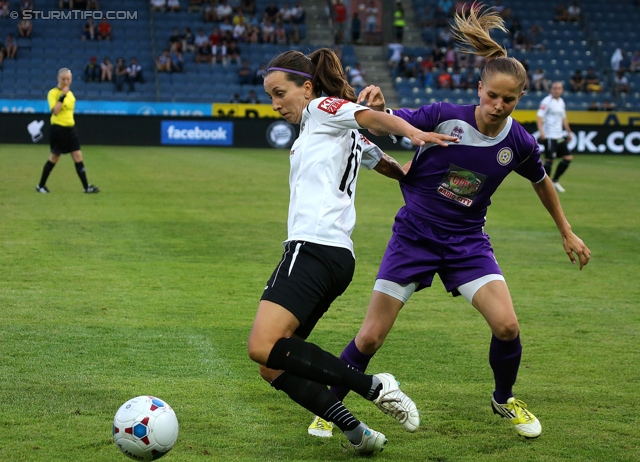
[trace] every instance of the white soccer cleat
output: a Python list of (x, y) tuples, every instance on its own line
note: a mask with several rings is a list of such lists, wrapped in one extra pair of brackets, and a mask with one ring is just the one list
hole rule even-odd
[(366, 456), (374, 454), (382, 451), (387, 443), (385, 435), (369, 428), (364, 431), (361, 442), (357, 445), (353, 445), (351, 442), (346, 448), (345, 453), (351, 445), (357, 454)]
[(420, 415), (414, 402), (404, 393), (399, 388), (399, 383), (392, 374), (386, 373), (382, 373), (374, 375), (382, 382), (382, 389), (379, 396), (373, 401), (381, 411), (394, 417), (404, 426), (405, 430), (412, 432), (416, 431), (421, 422)]
[(333, 436), (332, 429), (333, 431), (333, 423), (326, 420), (316, 415), (313, 421), (308, 428), (308, 433), (313, 436), (324, 438), (329, 438)]
[(555, 189), (558, 193), (565, 193), (566, 191), (560, 184), (559, 182), (553, 182), (553, 185)]
[(527, 410), (527, 404), (522, 401), (518, 400), (513, 397), (509, 398), (506, 404), (500, 404), (496, 402), (492, 395), (492, 408), (494, 413), (510, 420), (518, 434), (526, 438), (537, 438), (541, 433), (541, 425), (539, 421), (531, 412)]

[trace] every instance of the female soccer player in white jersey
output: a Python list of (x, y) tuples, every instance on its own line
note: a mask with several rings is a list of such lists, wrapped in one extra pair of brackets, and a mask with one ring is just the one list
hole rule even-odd
[(324, 48), (307, 55), (297, 51), (281, 53), (270, 62), (264, 81), (264, 87), (274, 109), (288, 122), (300, 125), (300, 134), (290, 150), (290, 198), (287, 239), (284, 243), (284, 255), (268, 282), (260, 301), (248, 344), (249, 357), (260, 365), (260, 375), (276, 389), (283, 391), (298, 404), (340, 428), (359, 454), (366, 455), (381, 451), (386, 441), (385, 436), (356, 419), (326, 386), (339, 385), (354, 391), (376, 404), (382, 411), (395, 417), (411, 432), (419, 426), (419, 415), (414, 403), (402, 392), (392, 374), (366, 375), (350, 367), (338, 358), (305, 340), (332, 302), (345, 291), (352, 278), (355, 264), (351, 234), (355, 224), (354, 204), (357, 178), (361, 165), (398, 180), (405, 176), (401, 166), (361, 135), (356, 129), (367, 128), (408, 137), (415, 145), (436, 144), (442, 146), (457, 139), (452, 136), (423, 132), (399, 118), (355, 104), (356, 95), (344, 77), (339, 59), (332, 50)]
[[(462, 106), (439, 102), (416, 110), (402, 109), (390, 111), (420, 129), (459, 137), (459, 143), (444, 150), (435, 143), (418, 148), (400, 184), (406, 205), (397, 213), (392, 236), (383, 258), (363, 325), (354, 340), (344, 349), (341, 358), (358, 370), (364, 371), (373, 355), (382, 345), (400, 311), (413, 292), (431, 286), (434, 275), (438, 274), (448, 292), (465, 297), (484, 317), (492, 332), (488, 361), (494, 373), (495, 389), (491, 398), (492, 411), (510, 420), (518, 434), (533, 439), (541, 433), (541, 424), (523, 402), (514, 398), (512, 388), (515, 383), (521, 358), (520, 329), (509, 290), (496, 259), (488, 237), (484, 232), (485, 216), (493, 194), (507, 175), (514, 171), (529, 181), (559, 230), (565, 252), (575, 264), (576, 254), (582, 269), (590, 260), (590, 250), (574, 232), (564, 215), (555, 190), (541, 163), (537, 142), (510, 115), (523, 94), (526, 77), (525, 68), (492, 39), (489, 32), (494, 28), (505, 30), (502, 18), (492, 9), (478, 10), (476, 4), (467, 14), (455, 16), (456, 38), (468, 47), (465, 51), (489, 58), (478, 85), (479, 105)], [(371, 107), (384, 111), (384, 99), (377, 86), (364, 89), (357, 101), (367, 100)], [(348, 390), (333, 387), (333, 391), (342, 401)]]

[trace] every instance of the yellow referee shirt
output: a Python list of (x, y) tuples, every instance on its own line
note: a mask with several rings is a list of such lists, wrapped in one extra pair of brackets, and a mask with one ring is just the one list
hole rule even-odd
[[(76, 99), (71, 90), (69, 90), (63, 102), (60, 112), (56, 115), (52, 113), (50, 121), (52, 125), (57, 125), (67, 127), (73, 127), (75, 124), (74, 115), (74, 111)], [(50, 90), (47, 97), (50, 110), (52, 110), (62, 94), (62, 91), (56, 87)]]

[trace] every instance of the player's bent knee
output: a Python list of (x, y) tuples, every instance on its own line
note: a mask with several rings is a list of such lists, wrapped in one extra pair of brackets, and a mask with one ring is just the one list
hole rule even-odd
[(493, 334), (499, 339), (505, 341), (509, 341), (515, 339), (518, 335), (520, 331), (518, 323), (516, 319), (515, 321), (504, 323), (497, 326), (493, 328)]
[(381, 347), (385, 340), (385, 336), (374, 330), (367, 330), (359, 332), (356, 338), (356, 345), (359, 351), (366, 354), (374, 354)]

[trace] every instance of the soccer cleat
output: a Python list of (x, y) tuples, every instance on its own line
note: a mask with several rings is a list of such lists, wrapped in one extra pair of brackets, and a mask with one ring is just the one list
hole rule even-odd
[(333, 436), (332, 429), (333, 431), (333, 423), (325, 420), (316, 415), (313, 421), (308, 428), (308, 433), (313, 436), (324, 438), (329, 438)]
[(559, 182), (553, 182), (553, 185), (555, 189), (558, 193), (565, 193), (566, 191), (560, 184)]
[(38, 185), (36, 187), (36, 191), (43, 194), (47, 194), (50, 193), (50, 192), (46, 186), (42, 186)]
[(363, 433), (362, 439), (360, 443), (356, 445), (348, 443), (345, 448), (345, 452), (348, 451), (349, 447), (353, 447), (357, 454), (366, 456), (374, 454), (382, 451), (387, 443), (385, 435), (369, 428), (367, 428)]
[(517, 433), (526, 438), (537, 438), (541, 433), (541, 425), (538, 419), (532, 413), (527, 410), (527, 405), (523, 401), (517, 400), (513, 397), (509, 398), (506, 404), (498, 404), (492, 396), (492, 408), (494, 413), (509, 419), (514, 426)]
[(100, 190), (100, 188), (96, 186), (91, 185), (87, 185), (89, 186), (85, 189), (84, 188), (84, 193), (89, 194), (94, 193), (98, 193)]
[(399, 388), (399, 383), (392, 374), (386, 373), (382, 373), (374, 375), (382, 382), (382, 389), (378, 397), (373, 401), (381, 411), (394, 417), (404, 426), (405, 430), (412, 432), (416, 431), (421, 422), (420, 415), (414, 402), (405, 394)]

